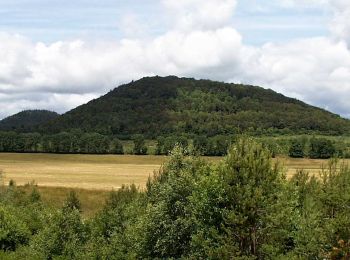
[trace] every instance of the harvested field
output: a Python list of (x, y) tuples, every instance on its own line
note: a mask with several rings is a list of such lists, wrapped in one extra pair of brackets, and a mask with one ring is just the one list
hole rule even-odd
[[(144, 156), (122, 155), (71, 155), (49, 154), (32, 154), (0, 153), (0, 168), (4, 175), (4, 182), (7, 183), (12, 179), (20, 186), (34, 182), (37, 184), (42, 197), (43, 202), (54, 207), (61, 207), (64, 200), (70, 190), (74, 189), (77, 193), (82, 203), (83, 215), (87, 217), (93, 216), (97, 211), (101, 209), (108, 195), (108, 191), (119, 188), (124, 184), (135, 184), (140, 187), (143, 188), (149, 176), (161, 166), (167, 159), (165, 156)], [(318, 175), (323, 167), (327, 167), (328, 161), (324, 160), (278, 158), (279, 163), (284, 166), (287, 177), (291, 177), (297, 170), (303, 169), (307, 171), (311, 174)], [(222, 158), (216, 157), (205, 157), (211, 161), (218, 161)], [(23, 189), (29, 191), (29, 188), (23, 187)], [(346, 163), (350, 162), (348, 159)]]
[[(148, 177), (166, 161), (166, 157), (161, 156), (107, 155), (72, 155), (50, 154), (30, 154), (8, 153), (0, 153), (0, 168), (3, 172), (6, 184), (11, 178), (19, 185), (23, 185), (32, 182), (36, 182), (39, 186), (50, 187), (79, 188), (93, 190), (108, 190), (120, 188), (122, 184), (135, 184), (143, 188), (148, 178)], [(298, 169), (304, 169), (312, 174), (318, 174), (322, 168), (327, 166), (327, 160), (297, 159), (283, 158), (276, 159), (283, 165), (288, 177), (292, 176)], [(220, 158), (207, 158), (216, 162)]]

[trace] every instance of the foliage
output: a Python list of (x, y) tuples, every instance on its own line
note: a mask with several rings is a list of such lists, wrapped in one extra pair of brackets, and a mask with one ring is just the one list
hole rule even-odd
[(172, 152), (170, 161), (154, 176), (153, 180), (149, 182), (146, 193), (148, 202), (146, 212), (144, 217), (139, 224), (140, 243), (139, 254), (148, 258), (176, 258), (189, 253), (191, 236), (194, 229), (194, 223), (190, 217), (191, 211), (189, 204), (190, 197), (195, 186), (195, 182), (199, 175), (204, 174), (209, 170), (204, 162), (198, 159), (184, 158), (184, 149), (180, 146), (176, 146)]
[(14, 152), (25, 153), (29, 152), (60, 153), (71, 153), (94, 154), (123, 154), (123, 146), (120, 140), (114, 137), (93, 133), (84, 133), (77, 131), (79, 132), (64, 132), (52, 135), (42, 135), (35, 133), (20, 134), (15, 132), (0, 132), (0, 152)]
[(310, 141), (310, 150), (309, 154), (310, 158), (314, 158), (327, 159), (331, 157), (335, 154), (335, 149), (333, 144), (330, 140), (323, 138), (312, 138)]
[[(194, 194), (193, 199), (196, 220), (200, 228), (193, 241), (193, 246), (197, 252), (199, 258), (233, 258), (254, 256), (261, 259), (264, 255), (264, 247), (271, 237), (270, 225), (275, 224), (269, 217), (276, 215), (281, 209), (273, 206), (279, 203), (278, 195), (282, 190), (282, 176), (277, 166), (270, 163), (271, 154), (261, 146), (249, 140), (241, 140), (230, 149), (227, 157), (218, 167), (216, 174), (214, 170), (209, 178), (204, 178), (198, 189)], [(280, 228), (275, 225), (274, 229)]]
[(320, 133), (334, 135), (350, 133), (350, 122), (324, 110), (306, 104), (298, 100), (286, 97), (273, 91), (254, 86), (216, 82), (207, 80), (197, 80), (189, 78), (161, 77), (144, 78), (118, 87), (101, 97), (76, 108), (49, 122), (40, 126), (37, 130), (45, 134), (62, 132), (77, 129), (87, 132), (94, 132), (106, 135), (115, 135), (123, 139), (129, 139), (136, 134), (143, 134), (148, 139), (155, 139), (159, 136), (179, 135), (202, 135), (207, 136), (228, 135), (246, 132), (253, 134), (265, 134), (278, 133), (282, 134), (301, 133)]
[[(304, 171), (299, 171), (290, 179), (286, 179), (281, 168), (271, 160), (272, 156), (266, 145), (251, 138), (244, 137), (237, 140), (228, 150), (227, 156), (218, 163), (212, 163), (191, 155), (180, 145), (176, 145), (170, 154), (169, 160), (149, 179), (145, 191), (134, 186), (122, 186), (119, 190), (111, 192), (102, 210), (89, 220), (81, 217), (80, 202), (75, 193), (68, 194), (66, 201), (61, 209), (52, 209), (44, 206), (36, 186), (32, 186), (32, 192), (26, 194), (13, 182), (11, 186), (0, 186), (0, 258), (9, 259), (347, 259), (349, 255), (350, 225), (350, 168), (335, 159), (330, 160), (330, 164), (320, 174), (321, 178), (312, 177)], [(205, 140), (198, 137), (195, 147), (199, 147)]]
[(69, 210), (76, 210), (81, 211), (81, 204), (79, 200), (75, 191), (70, 191), (67, 197), (65, 202), (64, 203), (64, 209)]
[(303, 158), (305, 154), (304, 151), (305, 147), (305, 143), (298, 139), (293, 139), (295, 140), (292, 140), (289, 150), (289, 156), (293, 158)]
[(138, 134), (133, 137), (134, 144), (133, 153), (137, 155), (143, 155), (147, 154), (147, 148), (145, 144), (145, 140), (143, 136), (143, 135)]
[(20, 245), (28, 243), (30, 235), (29, 229), (26, 225), (22, 220), (17, 218), (17, 216), (13, 214), (13, 209), (9, 208), (5, 206), (0, 206), (0, 250), (14, 250)]
[(58, 117), (60, 115), (52, 111), (42, 110), (25, 110), (21, 112), (3, 119), (0, 122), (0, 131), (13, 131), (25, 133), (31, 132), (35, 131), (36, 127), (41, 124), (45, 123)]

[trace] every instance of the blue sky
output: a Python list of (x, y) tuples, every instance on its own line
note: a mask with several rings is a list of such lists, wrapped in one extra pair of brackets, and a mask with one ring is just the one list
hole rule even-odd
[[(154, 36), (164, 33), (167, 29), (165, 16), (160, 1), (152, 0), (131, 0), (127, 1), (113, 0), (77, 0), (73, 1), (61, 0), (53, 0), (49, 1), (41, 0), (1, 0), (0, 5), (0, 30), (15, 33), (19, 33), (35, 41), (43, 41), (49, 43), (61, 40), (68, 40), (78, 38), (90, 40), (97, 39), (119, 39), (123, 37), (123, 31), (119, 28), (121, 19), (127, 14), (134, 14), (139, 20), (148, 25), (148, 34)], [(288, 8), (269, 1), (244, 0), (238, 2), (235, 15), (231, 20), (231, 24), (242, 34), (246, 44), (259, 45), (268, 42), (284, 42), (292, 39), (305, 37), (324, 36), (328, 34), (327, 24), (332, 14), (321, 6), (310, 8)]]
[(350, 1), (346, 0), (131, 0), (127, 1), (115, 0), (0, 0), (0, 103), (3, 108), (0, 112), (0, 118), (23, 110), (36, 108), (53, 110), (62, 113), (101, 95), (122, 83), (152, 75), (173, 75), (260, 85), (350, 118), (350, 26)]

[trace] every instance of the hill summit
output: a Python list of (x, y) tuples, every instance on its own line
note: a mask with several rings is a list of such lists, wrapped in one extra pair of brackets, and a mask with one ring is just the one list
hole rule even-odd
[(25, 110), (11, 116), (7, 117), (0, 121), (0, 131), (9, 131), (26, 132), (30, 132), (35, 131), (38, 125), (45, 123), (59, 116), (56, 112), (45, 110)]
[(300, 101), (261, 87), (218, 82), (207, 80), (197, 80), (190, 78), (179, 78), (174, 76), (162, 77), (147, 77), (119, 86), (105, 95), (78, 107), (40, 126), (42, 132), (54, 133), (76, 129), (86, 132), (93, 132), (121, 136), (127, 138), (134, 134), (143, 134), (150, 139), (161, 135), (184, 134), (202, 135), (209, 136), (233, 134), (247, 131), (259, 133), (317, 133), (337, 135), (350, 133), (350, 121), (322, 109), (308, 105)]

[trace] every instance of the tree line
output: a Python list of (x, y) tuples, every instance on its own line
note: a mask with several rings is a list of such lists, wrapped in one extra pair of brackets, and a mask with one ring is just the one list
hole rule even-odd
[[(122, 154), (129, 153), (137, 155), (153, 154), (158, 155), (168, 155), (177, 144), (190, 152), (205, 156), (222, 156), (226, 155), (228, 147), (240, 136), (228, 135), (221, 135), (210, 137), (202, 135), (190, 136), (182, 135), (176, 136), (172, 135), (168, 136), (161, 136), (156, 139), (156, 146), (154, 150), (151, 150), (144, 135), (138, 134), (132, 136), (131, 148), (127, 151), (123, 142), (114, 136), (108, 136), (95, 133), (83, 133), (79, 131), (75, 131), (49, 135), (42, 135), (38, 133), (30, 133), (0, 132), (0, 152), (37, 153), (35, 152), (73, 154), (77, 153), (86, 154)], [(262, 143), (271, 151), (273, 156), (280, 155), (288, 155), (294, 158), (314, 158), (327, 159), (334, 156), (345, 158), (350, 158), (350, 147), (348, 143), (342, 142), (335, 142), (324, 137), (311, 137), (303, 136), (301, 137), (279, 138), (270, 137), (264, 138), (257, 137), (256, 140)]]
[(52, 135), (42, 135), (38, 133), (29, 133), (21, 134), (14, 132), (0, 132), (0, 152), (26, 152), (61, 153), (75, 153), (98, 154), (123, 154), (123, 144), (116, 138), (95, 133), (83, 133), (79, 132), (75, 133), (71, 133), (65, 132)]
[(348, 259), (350, 255), (350, 196), (350, 169), (345, 165), (339, 165), (336, 160), (331, 160), (329, 166), (321, 172), (319, 178), (313, 177), (302, 171), (297, 172), (292, 179), (286, 179), (281, 168), (271, 160), (271, 152), (261, 144), (247, 138), (238, 140), (230, 149), (227, 156), (218, 163), (212, 163), (197, 157), (185, 155), (185, 151), (177, 145), (172, 152), (169, 160), (148, 182), (145, 190), (141, 190), (134, 186), (124, 186), (119, 190), (111, 192), (102, 210), (92, 219), (82, 219), (79, 199), (74, 192), (70, 193), (61, 209), (50, 209), (45, 207), (34, 185), (31, 193), (27, 194), (18, 189), (13, 182), (8, 187), (0, 186), (0, 258), (5, 259)]

